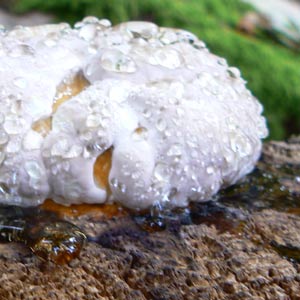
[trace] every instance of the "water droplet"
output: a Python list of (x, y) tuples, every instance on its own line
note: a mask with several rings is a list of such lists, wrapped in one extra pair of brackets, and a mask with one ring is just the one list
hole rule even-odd
[(201, 50), (206, 49), (206, 44), (202, 41), (196, 41), (193, 43), (193, 47), (196, 49)]
[(53, 47), (57, 45), (57, 40), (53, 38), (49, 37), (48, 39), (47, 37), (44, 41), (44, 44), (48, 47)]
[(134, 61), (128, 56), (124, 54), (120, 51), (115, 49), (111, 49), (111, 50), (104, 52), (101, 57), (101, 64), (104, 69), (109, 71), (125, 73), (132, 73), (136, 71), (137, 67)]
[(222, 66), (226, 66), (227, 68), (227, 62), (225, 58), (218, 58), (217, 63)]
[(224, 153), (224, 157), (226, 161), (229, 165), (233, 162), (234, 158), (234, 155), (232, 151), (227, 151)]
[(177, 34), (172, 30), (168, 30), (168, 29), (164, 31), (161, 36), (160, 39), (161, 42), (166, 45), (176, 43), (178, 39), (177, 36)]
[(27, 87), (27, 82), (24, 78), (20, 77), (18, 77), (14, 79), (13, 82), (14, 85), (19, 88), (24, 89)]
[(20, 114), (22, 110), (22, 101), (20, 100), (12, 100), (11, 105), (11, 112), (14, 114), (20, 115)]
[(162, 66), (170, 69), (174, 69), (180, 67), (182, 63), (182, 60), (181, 56), (177, 50), (171, 49), (162, 48), (155, 51), (154, 56), (156, 63)]
[(241, 77), (241, 73), (240, 73), (239, 69), (238, 69), (234, 67), (229, 67), (227, 70), (228, 73), (230, 77), (234, 78), (236, 79)]
[(268, 135), (268, 129), (266, 125), (266, 120), (265, 118), (261, 116), (259, 119), (259, 121), (257, 125), (257, 129), (259, 138), (262, 139), (267, 137)]
[(126, 193), (127, 188), (125, 184), (119, 184), (119, 186), (118, 186), (120, 191), (122, 192), (120, 193)]
[(80, 145), (75, 145), (77, 144), (73, 145), (72, 145), (68, 152), (63, 155), (64, 158), (74, 158), (80, 156), (83, 151), (83, 147)]
[(170, 156), (180, 156), (182, 154), (181, 145), (179, 144), (173, 144), (169, 149), (167, 152), (167, 155)]
[(150, 118), (152, 114), (151, 110), (146, 108), (143, 112), (144, 117), (148, 119), (149, 118)]
[(33, 160), (31, 161), (26, 161), (24, 165), (24, 167), (28, 175), (33, 179), (38, 179), (40, 178), (42, 174), (42, 170), (38, 162), (37, 162)]
[(89, 45), (88, 50), (89, 53), (92, 54), (96, 54), (98, 50), (98, 47), (95, 45)]
[(67, 153), (70, 148), (70, 144), (68, 140), (66, 139), (60, 139), (62, 140), (58, 140), (58, 142), (53, 145), (51, 149), (51, 155), (56, 156), (63, 156)]
[(18, 134), (22, 132), (24, 128), (25, 122), (25, 120), (20, 118), (18, 118), (14, 116), (10, 117), (7, 117), (5, 121), (3, 126), (5, 130), (8, 134)]
[(3, 162), (5, 158), (5, 153), (4, 152), (0, 152), (0, 167)]
[(157, 163), (154, 169), (154, 177), (159, 181), (168, 181), (169, 175), (168, 166), (166, 164), (162, 163)]
[(158, 130), (159, 131), (164, 131), (166, 129), (167, 125), (166, 121), (164, 119), (160, 118), (161, 119), (158, 119), (156, 123), (156, 127)]
[(116, 178), (112, 178), (110, 181), (111, 186), (115, 188), (119, 187), (118, 186), (118, 180)]
[(134, 38), (138, 38), (141, 37), (145, 39), (149, 39), (153, 37), (157, 34), (158, 30), (158, 26), (156, 24), (149, 22), (135, 21), (131, 21), (133, 22), (129, 22), (121, 24), (121, 27), (120, 25), (121, 30), (130, 32), (133, 36)]
[(90, 128), (94, 128), (99, 126), (100, 125), (102, 120), (101, 115), (97, 114), (92, 114), (88, 116), (86, 120), (86, 126)]
[(112, 25), (110, 21), (107, 19), (100, 19), (99, 22), (99, 24), (105, 27), (110, 27)]
[(92, 23), (88, 24), (87, 24), (81, 27), (79, 31), (79, 36), (83, 39), (87, 41), (90, 41), (95, 38), (95, 37), (97, 33), (97, 25)]
[(9, 141), (6, 147), (6, 151), (9, 153), (15, 153), (19, 152), (21, 148), (21, 144), (19, 140), (18, 139), (14, 139)]
[(212, 174), (214, 173), (214, 168), (212, 166), (208, 166), (206, 169), (207, 174), (211, 175)]
[(12, 48), (10, 52), (9, 51), (9, 56), (16, 58), (19, 57), (26, 55), (33, 55), (34, 53), (34, 49), (28, 45), (24, 44), (19, 44)]
[(96, 17), (92, 16), (88, 16), (84, 18), (80, 23), (85, 24), (92, 24), (99, 23), (99, 19)]
[(7, 132), (1, 131), (0, 134), (0, 145), (3, 145), (7, 143), (9, 139), (9, 136), (5, 133)]
[(195, 35), (188, 31), (182, 30), (176, 30), (177, 36), (178, 36), (178, 40), (182, 42), (186, 42), (191, 44), (195, 44), (194, 43), (199, 41), (197, 37)]

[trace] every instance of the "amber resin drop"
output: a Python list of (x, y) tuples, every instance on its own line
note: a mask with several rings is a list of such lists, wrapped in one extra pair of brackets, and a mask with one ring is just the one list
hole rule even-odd
[(86, 238), (85, 234), (76, 226), (68, 222), (60, 220), (62, 221), (58, 221), (50, 222), (46, 224), (42, 222), (37, 224), (31, 228), (27, 229), (26, 234), (29, 240), (29, 245), (31, 249), (36, 255), (45, 260), (53, 262), (57, 264), (65, 264), (69, 262), (75, 258), (79, 256), (81, 250), (84, 245)]

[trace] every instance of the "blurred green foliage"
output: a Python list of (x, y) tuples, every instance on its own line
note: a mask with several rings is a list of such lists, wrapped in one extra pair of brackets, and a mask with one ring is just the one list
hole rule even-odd
[(194, 33), (201, 39), (205, 41), (211, 51), (226, 58), (229, 64), (240, 68), (243, 76), (248, 82), (248, 87), (253, 93), (264, 105), (270, 131), (270, 138), (275, 139), (285, 138), (292, 133), (300, 133), (300, 55), (276, 43), (265, 35), (247, 36), (237, 31), (237, 24), (247, 11), (251, 10), (250, 6), (237, 0), (112, 0), (108, 1), (94, 0), (53, 0), (49, 1), (39, 0), (16, 0), (14, 8), (16, 12), (26, 12), (32, 10), (38, 10), (53, 13), (59, 21), (66, 21), (73, 23), (88, 15), (94, 15), (100, 18), (109, 18), (114, 24), (128, 20), (150, 20), (162, 26), (181, 27)]

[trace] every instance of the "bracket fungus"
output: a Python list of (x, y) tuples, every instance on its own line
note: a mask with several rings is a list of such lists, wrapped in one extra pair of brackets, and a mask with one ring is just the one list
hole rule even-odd
[(87, 17), (72, 28), (67, 24), (20, 27), (1, 32), (0, 59), (0, 82), (1, 86), (0, 103), (0, 203), (25, 206), (38, 205), (48, 198), (62, 204), (118, 202), (127, 207), (138, 209), (148, 208), (155, 203), (167, 202), (172, 206), (185, 206), (190, 201), (206, 201), (221, 188), (234, 183), (252, 170), (261, 153), (261, 139), (267, 136), (266, 122), (262, 114), (262, 106), (246, 87), (238, 69), (228, 66), (226, 60), (210, 53), (203, 42), (187, 31), (160, 27), (150, 22), (127, 22), (113, 27), (108, 20)]

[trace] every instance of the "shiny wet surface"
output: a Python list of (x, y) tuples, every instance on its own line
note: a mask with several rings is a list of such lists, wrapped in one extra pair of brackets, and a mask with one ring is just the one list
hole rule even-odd
[[(21, 208), (14, 206), (0, 206), (0, 237), (2, 241), (14, 241), (21, 242), (29, 246), (33, 253), (44, 260), (53, 262), (57, 264), (64, 264), (79, 256), (81, 250), (85, 243), (86, 235), (81, 229), (69, 222), (83, 216), (89, 215), (95, 223), (104, 219), (127, 217), (132, 218), (141, 232), (149, 233), (166, 230), (177, 234), (182, 225), (202, 224), (213, 225), (220, 232), (228, 231), (232, 233), (241, 231), (251, 213), (265, 209), (270, 209), (297, 214), (300, 212), (300, 194), (298, 190), (300, 169), (296, 166), (286, 165), (278, 167), (265, 165), (260, 163), (254, 171), (237, 184), (221, 191), (211, 201), (204, 203), (191, 203), (189, 207), (172, 209), (167, 207), (155, 206), (147, 212), (135, 212), (120, 208), (116, 205), (86, 205), (63, 207), (47, 200), (44, 205), (40, 207)], [(279, 254), (292, 260), (299, 261), (300, 249), (278, 244), (274, 240), (270, 244)], [(89, 240), (101, 242), (97, 237), (86, 236)]]

